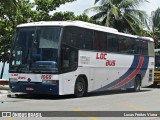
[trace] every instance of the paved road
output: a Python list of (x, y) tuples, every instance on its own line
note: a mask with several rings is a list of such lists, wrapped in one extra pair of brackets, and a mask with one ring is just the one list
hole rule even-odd
[[(35, 95), (21, 94), (17, 95), (13, 94), (6, 96), (4, 96), (0, 97), (0, 111), (71, 111), (74, 113), (78, 113), (79, 115), (84, 117), (64, 117), (43, 118), (41, 119), (48, 120), (57, 120), (55, 119), (62, 120), (113, 120), (111, 119), (118, 120), (138, 120), (160, 120), (160, 118), (156, 117), (113, 117), (95, 117), (95, 113), (85, 112), (88, 111), (160, 111), (160, 87), (153, 88), (151, 87), (149, 88), (142, 88), (141, 92), (121, 91), (109, 91), (94, 93), (90, 93), (88, 97), (80, 98), (75, 98), (71, 95), (63, 96), (43, 96), (39, 95), (33, 96)], [(7, 120), (17, 120), (21, 118), (19, 118), (8, 118)], [(117, 116), (115, 115), (119, 113), (114, 112), (110, 114)], [(64, 114), (60, 112), (56, 114)], [(63, 113), (67, 116), (68, 113)], [(37, 120), (42, 120), (38, 118), (37, 118)], [(6, 120), (6, 118), (2, 119)], [(36, 118), (33, 119), (36, 120)]]

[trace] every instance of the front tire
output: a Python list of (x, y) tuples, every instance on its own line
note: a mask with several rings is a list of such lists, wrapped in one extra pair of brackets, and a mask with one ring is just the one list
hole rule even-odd
[(139, 76), (137, 76), (135, 77), (134, 86), (134, 92), (139, 92), (141, 87), (141, 80)]
[(74, 95), (76, 97), (82, 97), (86, 95), (87, 93), (87, 85), (85, 81), (82, 77), (78, 77), (75, 84)]
[(153, 86), (157, 87), (158, 83), (156, 82), (154, 82)]

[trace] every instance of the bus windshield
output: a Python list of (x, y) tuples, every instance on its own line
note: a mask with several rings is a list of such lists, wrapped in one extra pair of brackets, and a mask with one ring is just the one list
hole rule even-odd
[(58, 63), (57, 59), (58, 59), (59, 41), (60, 37), (61, 27), (57, 27), (55, 26), (53, 27), (29, 27), (17, 28), (16, 35), (12, 48), (11, 53), (10, 63), (10, 67), (9, 71), (12, 72), (18, 72), (25, 73), (29, 72), (44, 73), (54, 73), (58, 72)]

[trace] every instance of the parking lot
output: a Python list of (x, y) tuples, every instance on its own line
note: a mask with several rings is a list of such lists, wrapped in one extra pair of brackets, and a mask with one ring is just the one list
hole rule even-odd
[[(141, 92), (123, 91), (112, 91), (94, 92), (90, 93), (87, 97), (78, 98), (74, 98), (72, 95), (58, 96), (37, 95), (21, 94), (16, 94), (18, 95), (11, 93), (10, 95), (6, 96), (1, 96), (0, 101), (1, 101), (0, 106), (0, 111), (64, 111), (57, 114), (57, 119), (67, 119), (72, 118), (72, 114), (68, 115), (70, 113), (64, 112), (66, 111), (70, 111), (74, 113), (78, 113), (78, 115), (73, 119), (99, 120), (107, 118), (107, 115), (102, 114), (102, 118), (99, 111), (113, 112), (109, 116), (108, 114), (108, 119), (117, 119), (117, 117), (113, 118), (118, 112), (116, 111), (150, 111), (148, 112), (155, 111), (159, 111), (160, 109), (160, 87), (158, 86), (156, 87), (151, 87), (143, 88), (142, 87)], [(141, 116), (140, 118), (136, 116), (133, 117), (129, 117), (129, 118), (134, 120), (137, 119), (146, 119), (146, 117)], [(152, 117), (147, 117), (148, 120), (156, 120), (160, 118), (154, 116)], [(122, 119), (128, 119), (128, 117), (128, 116), (123, 115), (125, 116), (119, 116), (121, 120)], [(51, 116), (49, 116), (45, 119), (51, 119)], [(90, 112), (92, 111), (98, 111), (96, 114), (96, 112), (92, 113)], [(55, 116), (54, 119), (56, 118)], [(15, 119), (14, 117), (13, 120)], [(112, 116), (113, 113), (113, 117)]]

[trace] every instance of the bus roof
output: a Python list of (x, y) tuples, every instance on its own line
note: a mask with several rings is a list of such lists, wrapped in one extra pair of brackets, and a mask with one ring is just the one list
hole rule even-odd
[(102, 26), (90, 23), (81, 21), (42, 21), (38, 22), (34, 22), (22, 24), (21, 24), (16, 27), (24, 27), (39, 26), (75, 26), (89, 29), (96, 30), (100, 31), (107, 32), (120, 35), (125, 36), (131, 37), (139, 40), (148, 41), (153, 41), (151, 42), (155, 41), (151, 38), (149, 37), (142, 37), (134, 35), (122, 33), (120, 32), (118, 32), (118, 30), (113, 28)]
[(90, 29), (105, 30), (105, 31), (107, 30), (115, 32), (117, 32), (119, 31), (113, 28), (107, 27), (106, 27), (94, 24), (81, 21), (42, 21), (38, 22), (34, 22), (22, 24), (17, 26), (18, 27), (23, 27), (38, 26), (76, 26)]

